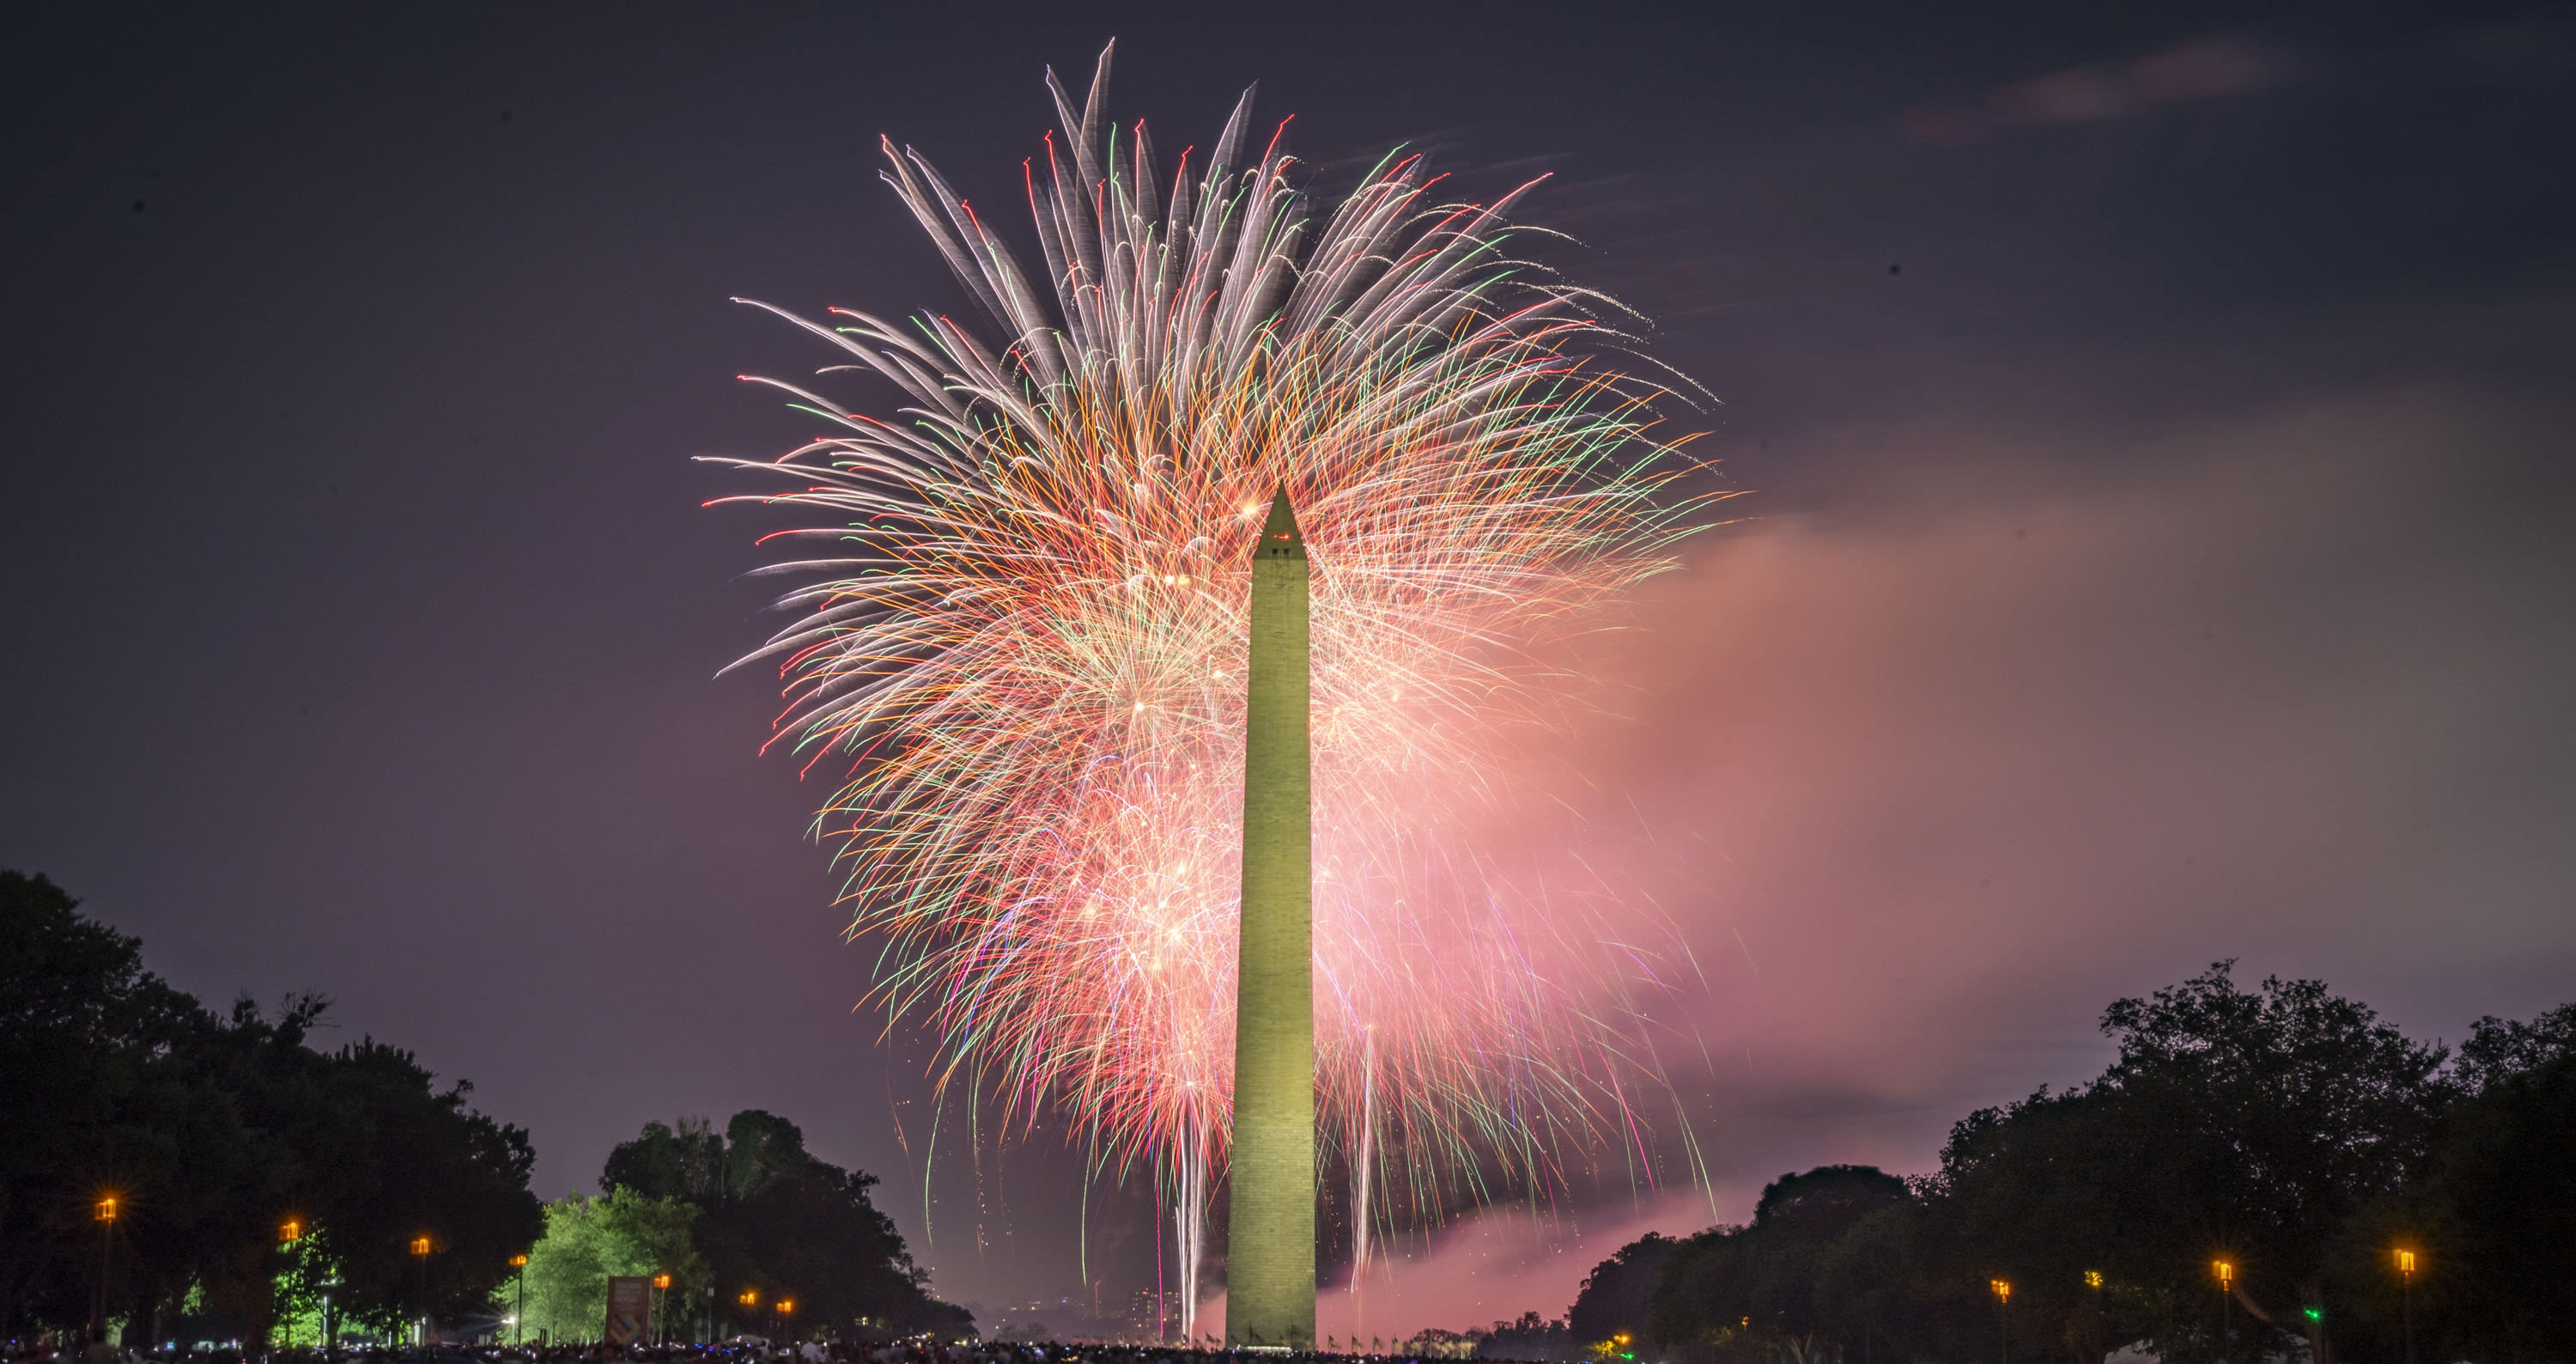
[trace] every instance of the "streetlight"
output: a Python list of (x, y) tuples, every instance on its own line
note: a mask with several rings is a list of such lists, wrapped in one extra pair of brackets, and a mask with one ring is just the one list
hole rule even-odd
[(667, 1346), (668, 1325), (667, 1317), (662, 1316), (662, 1301), (672, 1283), (672, 1275), (664, 1273), (654, 1276), (651, 1282), (655, 1293), (648, 1309), (660, 1326), (659, 1344)]
[(2222, 1311), (2222, 1344), (2220, 1358), (2223, 1364), (2232, 1357), (2232, 1314), (2229, 1303), (2231, 1294), (2234, 1267), (2230, 1261), (2217, 1260), (2212, 1262), (2219, 1288)]
[[(291, 1249), (300, 1241), (303, 1231), (303, 1222), (296, 1218), (289, 1218), (278, 1226), (278, 1241), (281, 1247)], [(286, 1328), (285, 1345), (292, 1346), (292, 1329), (291, 1325)], [(299, 1282), (302, 1276), (298, 1275)]]
[(2105, 1329), (2102, 1305), (2105, 1276), (2100, 1270), (2085, 1270), (2082, 1275), (2083, 1281), (2089, 1292), (2088, 1310), (2085, 1316), (2084, 1330), (2088, 1341), (2098, 1345)]
[(2001, 1347), (2001, 1357), (2005, 1364), (2009, 1364), (2008, 1308), (2011, 1286), (2008, 1281), (1998, 1278), (1990, 1280), (1990, 1289), (1998, 1303), (1999, 1339)]
[(2411, 1305), (2411, 1280), (2416, 1267), (2416, 1254), (2412, 1250), (2400, 1249), (2395, 1252), (2397, 1266), (2401, 1275), (2402, 1284), (2407, 1364), (2415, 1364), (2416, 1357), (2414, 1328)]
[(91, 1323), (91, 1342), (98, 1345), (104, 1342), (113, 1230), (120, 1212), (120, 1198), (110, 1193), (98, 1199), (92, 1214), (101, 1227), (101, 1267)]
[(421, 1313), (416, 1330), (416, 1344), (426, 1348), (429, 1323), (428, 1294), (426, 1283), (427, 1261), (433, 1249), (432, 1237), (424, 1234), (413, 1238), (409, 1244), (409, 1251), (418, 1265), (416, 1279), (421, 1307)]
[(778, 1334), (783, 1338), (787, 1336), (792, 1328), (791, 1319), (795, 1309), (795, 1300), (791, 1297), (777, 1299), (775, 1310), (779, 1317), (780, 1323)]
[(514, 1346), (524, 1344), (524, 1274), (530, 1258), (526, 1253), (511, 1256), (508, 1263), (513, 1268), (516, 1294), (516, 1306), (512, 1321)]

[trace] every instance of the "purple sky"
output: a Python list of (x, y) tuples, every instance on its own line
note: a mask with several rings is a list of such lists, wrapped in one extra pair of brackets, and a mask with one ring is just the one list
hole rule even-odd
[[(1037, 76), (1122, 41), (1113, 110), (1176, 146), (1207, 139), (1244, 82), (1325, 168), (1406, 139), (1478, 188), (1548, 169), (1528, 215), (1583, 239), (1562, 264), (1656, 318), (1652, 349), (1720, 395), (1703, 448), (1750, 497), (1640, 609), (1629, 714), (1578, 740), (1601, 796), (1583, 833), (1628, 839), (1636, 877), (1682, 926), (1707, 980), (1671, 1008), (1710, 1048), (1685, 1097), (1718, 1176), (1713, 1196), (1587, 1190), (1546, 1229), (1496, 1214), (1446, 1237), (1369, 1311), (1373, 1331), (1561, 1309), (1589, 1263), (1636, 1231), (1742, 1215), (1764, 1178), (1833, 1159), (1921, 1170), (1964, 1110), (2093, 1072), (2101, 1005), (2238, 956), (2242, 975), (2317, 974), (2427, 1036), (2576, 998), (2576, 536), (2575, 26), (2558, 10), (2164, 5), (1724, 8), (1688, 22), (1606, 7), (1230, 18), (1204, 7), (892, 21), (856, 8), (54, 12), (0, 55), (10, 197), (0, 592), (0, 864), (48, 872), (201, 995), (327, 990), (345, 1032), (395, 1039), (536, 1136), (542, 1194), (590, 1188), (605, 1150), (649, 1118), (767, 1106), (804, 1124), (817, 1151), (885, 1176), (881, 1197), (950, 1296), (989, 1304), (1074, 1291), (1077, 1186), (1051, 1137), (1011, 1145), (951, 1110), (930, 1179), (921, 1049), (868, 1012), (793, 766), (754, 755), (772, 708), (761, 680), (710, 676), (764, 633), (751, 519), (698, 509), (720, 486), (689, 455), (775, 452), (804, 425), (731, 377), (821, 363), (788, 328), (724, 301), (955, 307), (937, 260), (873, 176), (877, 133), (920, 145), (971, 194), (1007, 203), (1050, 115)], [(1101, 1191), (1092, 1204), (1093, 1271), (1117, 1294), (1151, 1273), (1138, 1204)]]

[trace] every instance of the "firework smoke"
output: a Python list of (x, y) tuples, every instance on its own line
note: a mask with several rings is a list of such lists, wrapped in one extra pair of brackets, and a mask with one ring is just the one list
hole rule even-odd
[(853, 932), (881, 938), (878, 990), (894, 1015), (925, 1018), (942, 1044), (942, 1079), (989, 1083), (1020, 1122), (1058, 1107), (1103, 1167), (1150, 1166), (1173, 1205), (1186, 1311), (1194, 1302), (1202, 1223), (1229, 1122), (1247, 565), (1272, 490), (1290, 490), (1313, 558), (1319, 1113), (1351, 1176), (1352, 1245), (1362, 1262), (1399, 1189), (1417, 1217), (1502, 1179), (1539, 1188), (1608, 1140), (1647, 1156), (1633, 1100), (1661, 1077), (1633, 1002), (1679, 966), (1668, 938), (1580, 878), (1541, 886), (1484, 851), (1492, 820), (1530, 775), (1517, 755), (1589, 681), (1545, 662), (1669, 559), (1697, 504), (1662, 494), (1683, 463), (1648, 431), (1655, 390), (1584, 357), (1620, 339), (1595, 319), (1601, 301), (1514, 257), (1505, 215), (1526, 188), (1487, 206), (1440, 203), (1417, 158), (1391, 157), (1318, 216), (1276, 134), (1252, 154), (1249, 91), (1204, 162), (1160, 173), (1144, 129), (1104, 123), (1108, 52), (1081, 108), (1048, 73), (1066, 139), (1027, 167), (1042, 267), (1032, 272), (918, 153), (885, 143), (886, 175), (985, 315), (980, 325), (927, 315), (907, 325), (837, 308), (830, 323), (788, 317), (907, 395), (900, 412), (875, 416), (775, 379), (827, 431), (775, 460), (718, 460), (786, 487), (732, 499), (804, 510), (812, 553), (765, 569), (803, 581), (780, 600), (798, 619), (751, 657), (779, 663), (787, 701), (772, 739), (848, 772), (816, 828), (843, 848)]

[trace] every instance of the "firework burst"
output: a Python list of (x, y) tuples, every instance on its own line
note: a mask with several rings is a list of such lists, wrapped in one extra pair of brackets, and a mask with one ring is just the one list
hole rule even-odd
[(1320, 1118), (1351, 1172), (1354, 1249), (1366, 1260), (1376, 1187), (1401, 1186), (1431, 1207), (1448, 1180), (1560, 1178), (1567, 1151), (1634, 1138), (1628, 1093), (1657, 1072), (1631, 1001), (1673, 969), (1668, 937), (1617, 930), (1601, 886), (1539, 888), (1485, 850), (1494, 816), (1528, 774), (1514, 756), (1586, 684), (1543, 661), (1669, 558), (1698, 504), (1663, 492), (1684, 463), (1649, 431), (1654, 388), (1603, 366), (1602, 302), (1515, 258), (1507, 215), (1520, 191), (1486, 206), (1442, 203), (1418, 158), (1390, 157), (1319, 215), (1276, 137), (1252, 153), (1249, 91), (1205, 160), (1160, 173), (1144, 130), (1105, 124), (1107, 55), (1082, 107), (1048, 74), (1066, 137), (1026, 168), (1043, 268), (1029, 270), (920, 154), (885, 143), (886, 173), (985, 317), (791, 319), (906, 395), (900, 411), (875, 416), (774, 379), (826, 432), (777, 459), (718, 461), (787, 485), (733, 499), (799, 508), (813, 553), (765, 569), (800, 580), (780, 601), (797, 619), (752, 657), (779, 664), (786, 703), (774, 739), (848, 774), (816, 825), (844, 853), (853, 932), (882, 940), (878, 990), (894, 1015), (924, 1018), (942, 1043), (944, 1081), (988, 1082), (1022, 1121), (1054, 1106), (1104, 1165), (1149, 1164), (1174, 1200), (1185, 1286), (1227, 1127), (1232, 1048), (1247, 580), (1251, 546), (1274, 488), (1291, 491), (1314, 565), (1315, 924)]

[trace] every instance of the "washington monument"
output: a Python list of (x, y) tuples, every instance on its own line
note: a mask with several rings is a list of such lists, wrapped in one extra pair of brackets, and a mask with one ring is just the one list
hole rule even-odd
[(1241, 901), (1227, 1272), (1228, 1344), (1311, 1347), (1316, 1337), (1315, 1155), (1309, 697), (1309, 572), (1302, 540), (1284, 487), (1274, 499), (1254, 555), (1250, 596)]

